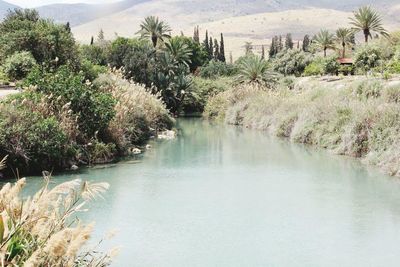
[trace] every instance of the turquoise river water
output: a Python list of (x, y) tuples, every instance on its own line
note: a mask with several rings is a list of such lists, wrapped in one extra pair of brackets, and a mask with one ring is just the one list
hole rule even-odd
[[(90, 205), (90, 210), (80, 216), (87, 222), (96, 221), (96, 232), (93, 238), (98, 239), (109, 230), (116, 229), (118, 234), (107, 243), (107, 247), (120, 246), (121, 251), (113, 266), (165, 266), (169, 267), (198, 266), (308, 266), (400, 266), (400, 182), (395, 178), (388, 177), (375, 170), (368, 169), (356, 160), (330, 154), (326, 151), (293, 144), (285, 140), (273, 138), (264, 133), (221, 125), (212, 125), (199, 119), (183, 119), (178, 121), (180, 136), (176, 140), (151, 143), (153, 148), (144, 154), (142, 158), (113, 165), (80, 170), (78, 173), (68, 173), (54, 177), (53, 181), (57, 183), (75, 178), (107, 182), (112, 186), (104, 198)], [(41, 182), (41, 178), (29, 178), (27, 190), (32, 192)]]

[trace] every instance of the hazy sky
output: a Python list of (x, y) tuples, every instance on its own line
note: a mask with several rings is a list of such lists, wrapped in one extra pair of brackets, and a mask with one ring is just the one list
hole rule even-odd
[(56, 3), (89, 3), (94, 4), (99, 3), (97, 4), (105, 3), (116, 2), (119, 0), (4, 0), (7, 2), (18, 5), (22, 7), (32, 7)]

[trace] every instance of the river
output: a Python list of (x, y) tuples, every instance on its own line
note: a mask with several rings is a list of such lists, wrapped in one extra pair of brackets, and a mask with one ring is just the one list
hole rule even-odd
[[(176, 140), (151, 143), (153, 148), (145, 153), (142, 158), (119, 163), (113, 166), (84, 169), (75, 174), (65, 174), (54, 177), (56, 183), (75, 178), (109, 182), (111, 187), (104, 200), (99, 200), (90, 206), (90, 211), (81, 216), (86, 222), (96, 221), (95, 238), (112, 229), (117, 229), (117, 233), (107, 246), (121, 246), (121, 252), (113, 266), (175, 266), (308, 266), (400, 266), (400, 182), (395, 178), (388, 177), (373, 169), (368, 169), (356, 160), (330, 154), (326, 151), (290, 143), (286, 140), (274, 138), (265, 133), (221, 125), (212, 125), (199, 119), (182, 119), (178, 121), (181, 136)], [(41, 178), (31, 178), (28, 183), (28, 190), (34, 190), (41, 182)]]

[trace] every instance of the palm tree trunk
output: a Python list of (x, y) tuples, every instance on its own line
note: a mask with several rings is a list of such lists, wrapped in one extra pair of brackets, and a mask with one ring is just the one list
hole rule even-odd
[(327, 48), (324, 48), (324, 57), (328, 56), (327, 55)]
[(368, 38), (369, 40), (370, 33), (368, 29), (365, 29), (364, 32), (365, 39), (365, 43), (368, 43)]
[(158, 38), (156, 36), (152, 36), (151, 41), (152, 39), (152, 41), (154, 49), (157, 45)]
[(342, 53), (342, 58), (345, 58), (346, 52), (346, 44), (344, 43), (342, 43), (343, 48)]

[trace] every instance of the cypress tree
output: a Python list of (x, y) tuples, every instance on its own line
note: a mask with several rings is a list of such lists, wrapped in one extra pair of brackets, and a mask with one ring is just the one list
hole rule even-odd
[(90, 45), (93, 45), (94, 43), (94, 37), (92, 36), (91, 38)]
[(264, 45), (262, 45), (261, 58), (264, 59), (265, 59), (265, 50)]
[(272, 58), (277, 54), (277, 47), (278, 37), (276, 36), (275, 35), (272, 39), (272, 40), (269, 52), (269, 57)]
[(67, 22), (65, 26), (65, 27), (67, 31), (67, 32), (71, 33), (70, 22)]
[(283, 46), (282, 37), (280, 34), (278, 41), (277, 49), (277, 53), (278, 53), (283, 50)]
[(209, 53), (209, 58), (212, 59), (214, 55), (214, 49), (212, 37), (210, 35), (209, 40), (209, 48), (208, 55)]
[(199, 26), (196, 26), (194, 29), (194, 34), (193, 38), (194, 42), (199, 43), (200, 43), (199, 30)]
[(219, 60), (220, 56), (220, 52), (219, 45), (217, 39), (214, 39), (214, 58), (215, 60)]
[(225, 52), (224, 43), (224, 38), (222, 33), (221, 32), (220, 48), (219, 56), (219, 60), (223, 62), (226, 62)]
[[(203, 43), (204, 48), (208, 55), (209, 56), (210, 46), (209, 43), (208, 35), (208, 31), (206, 29), (205, 39)], [(209, 57), (208, 58), (210, 59)]]
[(100, 42), (105, 40), (104, 33), (103, 29), (100, 29), (98, 36), (98, 41)]
[(303, 41), (303, 43), (302, 48), (304, 52), (309, 52), (310, 39), (309, 35), (305, 35)]
[(245, 45), (245, 54), (248, 55), (253, 53), (253, 47), (251, 42), (246, 42)]
[(286, 36), (285, 41), (285, 48), (288, 49), (293, 49), (294, 44), (293, 43), (292, 37), (290, 33), (289, 32)]

